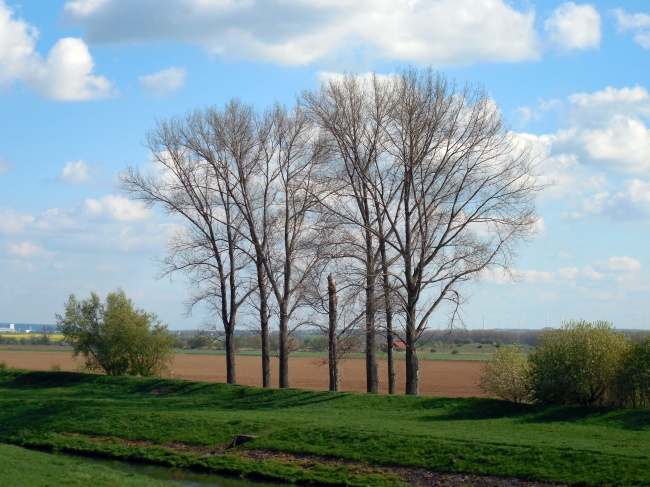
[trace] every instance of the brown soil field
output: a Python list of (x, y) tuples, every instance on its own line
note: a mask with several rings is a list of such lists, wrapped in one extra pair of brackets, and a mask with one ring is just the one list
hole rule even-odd
[[(420, 370), (420, 394), (431, 396), (464, 397), (485, 397), (475, 383), (482, 369), (482, 362), (455, 360), (451, 361), (433, 360), (422, 360)], [(34, 348), (22, 350), (0, 350), (0, 362), (5, 361), (8, 367), (31, 370), (49, 370), (56, 364), (64, 371), (75, 371), (81, 362), (73, 360), (71, 353), (61, 350), (52, 352), (50, 346), (38, 349)], [(225, 355), (201, 354), (175, 354), (171, 369), (173, 377), (199, 381), (226, 382)], [(301, 389), (328, 390), (328, 374), (327, 365), (323, 359), (304, 357), (291, 357), (290, 362), (290, 383), (292, 387)], [(365, 392), (365, 359), (348, 359), (343, 361), (341, 367), (341, 390)], [(245, 385), (261, 386), (261, 357), (239, 355), (236, 359), (236, 372), (238, 383)], [(405, 369), (403, 360), (396, 360), (397, 392), (404, 393)], [(378, 360), (380, 375), (380, 393), (387, 393), (387, 360)], [(273, 382), (277, 382), (278, 360), (272, 357)]]

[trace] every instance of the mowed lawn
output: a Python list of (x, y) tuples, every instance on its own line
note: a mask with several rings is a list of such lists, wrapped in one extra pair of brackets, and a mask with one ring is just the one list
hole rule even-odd
[[(630, 410), (593, 407), (518, 405), (493, 400), (395, 396), (270, 389), (178, 380), (112, 377), (61, 372), (25, 372), (0, 370), (0, 441), (17, 445), (196, 468), (271, 479), (354, 485), (391, 485), (399, 480), (357, 465), (415, 466), (441, 471), (517, 477), (585, 485), (650, 485), (650, 411), (644, 409)], [(239, 434), (255, 435), (257, 439), (225, 452), (224, 448)], [(256, 460), (254, 453), (264, 450), (289, 454), (262, 461)], [(317, 460), (321, 458), (343, 459), (359, 465), (339, 464)], [(316, 462), (297, 461), (304, 453), (314, 458)]]

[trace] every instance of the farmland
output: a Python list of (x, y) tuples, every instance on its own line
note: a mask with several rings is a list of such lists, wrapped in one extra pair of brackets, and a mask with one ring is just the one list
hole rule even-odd
[[(449, 486), (448, 481), (438, 475), (463, 473), (468, 480), (453, 485), (472, 485), (479, 476), (497, 476), (489, 485), (508, 485), (507, 477), (528, 479), (519, 485), (534, 485), (537, 480), (588, 486), (607, 485), (628, 486), (649, 484), (650, 413), (644, 409), (631, 410), (596, 407), (520, 405), (478, 398), (411, 397), (261, 388), (166, 379), (103, 376), (62, 372), (25, 372), (0, 369), (0, 441), (37, 449), (97, 456), (275, 480), (336, 485), (397, 485), (415, 472), (419, 478), (430, 478)], [(235, 448), (226, 448), (238, 434), (252, 435), (253, 440)]]
[[(459, 359), (449, 360), (422, 360), (422, 378), (421, 391), (423, 395), (432, 395), (454, 397), (479, 397), (483, 395), (476, 385), (475, 380), (481, 369), (481, 362), (475, 361), (463, 360), (463, 355), (453, 355)], [(63, 371), (76, 371), (82, 360), (72, 360), (70, 347), (30, 347), (26, 348), (0, 349), (0, 361), (5, 361), (9, 367), (31, 370), (49, 370), (54, 367)], [(172, 367), (173, 377), (201, 381), (226, 382), (225, 355), (213, 353), (176, 353)], [(313, 356), (295, 356), (290, 359), (290, 375), (292, 387), (304, 389), (328, 390), (328, 375), (327, 366), (321, 357)], [(365, 391), (365, 361), (358, 358), (351, 358), (343, 361), (341, 368), (341, 385), (343, 391)], [(237, 374), (238, 382), (244, 385), (261, 386), (261, 357), (254, 355), (238, 355), (237, 360)], [(396, 360), (398, 390), (403, 390), (403, 360)], [(379, 359), (380, 374), (384, 375), (387, 368), (386, 361)], [(380, 392), (387, 392), (386, 379), (380, 382)], [(277, 371), (277, 358), (272, 359), (272, 370)]]

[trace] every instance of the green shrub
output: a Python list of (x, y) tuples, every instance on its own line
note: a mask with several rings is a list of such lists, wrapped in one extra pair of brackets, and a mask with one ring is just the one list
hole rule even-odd
[(64, 340), (74, 347), (74, 356), (82, 355), (86, 363), (91, 369), (104, 371), (108, 375), (138, 375), (142, 376), (163, 375), (172, 359), (171, 346), (175, 339), (168, 331), (166, 326), (161, 324), (155, 314), (136, 308), (133, 303), (120, 288), (116, 292), (108, 293), (104, 303), (93, 291), (90, 298), (80, 301), (71, 293), (66, 304), (64, 315), (56, 315), (57, 325), (64, 336)]
[(530, 357), (531, 368), (530, 375), (530, 383), (534, 397), (538, 402), (561, 404), (604, 404), (613, 402), (612, 393), (616, 385), (616, 380), (620, 375), (625, 357), (631, 345), (631, 340), (615, 330), (610, 323), (600, 321), (593, 324), (580, 321), (571, 322), (559, 329), (547, 331), (540, 338), (540, 345)]
[(529, 364), (528, 359), (521, 346), (514, 344), (498, 348), (491, 360), (485, 363), (478, 384), (482, 391), (490, 396), (517, 403), (530, 401), (530, 387)]
[(622, 366), (616, 379), (612, 391), (612, 403), (619, 406), (632, 407), (650, 407), (650, 336), (640, 343), (630, 347), (623, 360)]
[(6, 361), (5, 360), (1, 360), (3, 361), (0, 361), (0, 370), (9, 368), (8, 367), (8, 365)]

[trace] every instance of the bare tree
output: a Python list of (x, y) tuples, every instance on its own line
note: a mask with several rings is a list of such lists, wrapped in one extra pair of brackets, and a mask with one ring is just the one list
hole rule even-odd
[(321, 204), (339, 218), (341, 225), (354, 227), (353, 240), (348, 243), (348, 249), (353, 249), (353, 254), (364, 268), (365, 285), (366, 380), (368, 393), (378, 393), (379, 381), (376, 357), (376, 284), (379, 242), (383, 237), (378, 227), (378, 222), (383, 216), (376, 212), (381, 209), (378, 204), (379, 198), (373, 193), (380, 187), (373, 181), (382, 176), (375, 173), (376, 163), (382, 152), (382, 127), (389, 105), (386, 91), (375, 88), (379, 82), (375, 76), (369, 82), (349, 75), (325, 82), (319, 91), (303, 93), (302, 101), (309, 110), (312, 118), (321, 128), (330, 140), (330, 151), (334, 156), (329, 188), (334, 188), (328, 199), (321, 198)]
[(417, 341), (427, 326), (432, 313), (444, 303), (451, 303), (454, 311), (460, 304), (462, 283), (471, 279), (478, 279), (488, 270), (498, 268), (508, 269), (512, 265), (517, 245), (535, 233), (537, 219), (532, 202), (539, 189), (534, 178), (535, 158), (530, 148), (506, 129), (495, 104), (481, 88), (467, 86), (459, 91), (441, 75), (435, 75), (430, 71), (406, 70), (383, 83), (382, 89), (391, 93), (391, 109), (383, 125), (386, 155), (377, 171), (383, 177), (375, 183), (399, 188), (399, 198), (386, 200), (384, 191), (376, 191), (391, 231), (385, 243), (399, 256), (399, 273), (392, 273), (402, 291), (397, 294), (404, 314), (406, 343), (406, 394), (419, 394), (419, 365), (417, 355)]
[(206, 164), (205, 154), (198, 150), (202, 141), (193, 130), (201, 120), (198, 112), (183, 119), (178, 118), (165, 122), (159, 122), (154, 130), (147, 135), (147, 145), (155, 161), (161, 169), (159, 174), (143, 174), (139, 170), (130, 168), (120, 175), (120, 187), (133, 198), (149, 206), (160, 205), (169, 214), (180, 217), (185, 225), (168, 242), (168, 253), (161, 262), (162, 276), (178, 272), (185, 272), (194, 291), (188, 301), (188, 314), (199, 303), (206, 303), (217, 315), (225, 333), (227, 357), (227, 383), (236, 383), (235, 352), (234, 335), (237, 313), (252, 291), (242, 271), (250, 263), (246, 252), (242, 252), (241, 227), (243, 223), (232, 198), (232, 181), (216, 170), (214, 165)]
[(322, 144), (310, 126), (304, 113), (298, 106), (291, 112), (277, 105), (266, 114), (266, 125), (269, 129), (263, 166), (269, 168), (269, 179), (274, 195), (267, 211), (269, 229), (264, 262), (270, 290), (276, 300), (279, 313), (278, 319), (279, 335), (279, 384), (281, 388), (290, 387), (288, 361), (292, 350), (289, 343), (290, 321), (296, 311), (307, 304), (306, 293), (311, 276), (322, 264), (317, 221), (317, 200), (314, 196), (318, 192), (315, 187), (319, 179), (316, 175), (324, 155)]
[(228, 197), (233, 201), (243, 222), (237, 229), (240, 235), (251, 244), (247, 248), (255, 267), (255, 291), (256, 301), (253, 305), (258, 311), (262, 343), (262, 374), (264, 387), (271, 387), (271, 379), (269, 325), (270, 315), (268, 281), (265, 266), (270, 225), (269, 211), (274, 199), (273, 187), (274, 169), (270, 167), (266, 158), (267, 140), (270, 129), (268, 123), (262, 123), (253, 107), (232, 99), (226, 105), (222, 111), (212, 107), (200, 113), (198, 120), (191, 128), (195, 141), (195, 149), (213, 169), (220, 179), (233, 182), (228, 187)]

